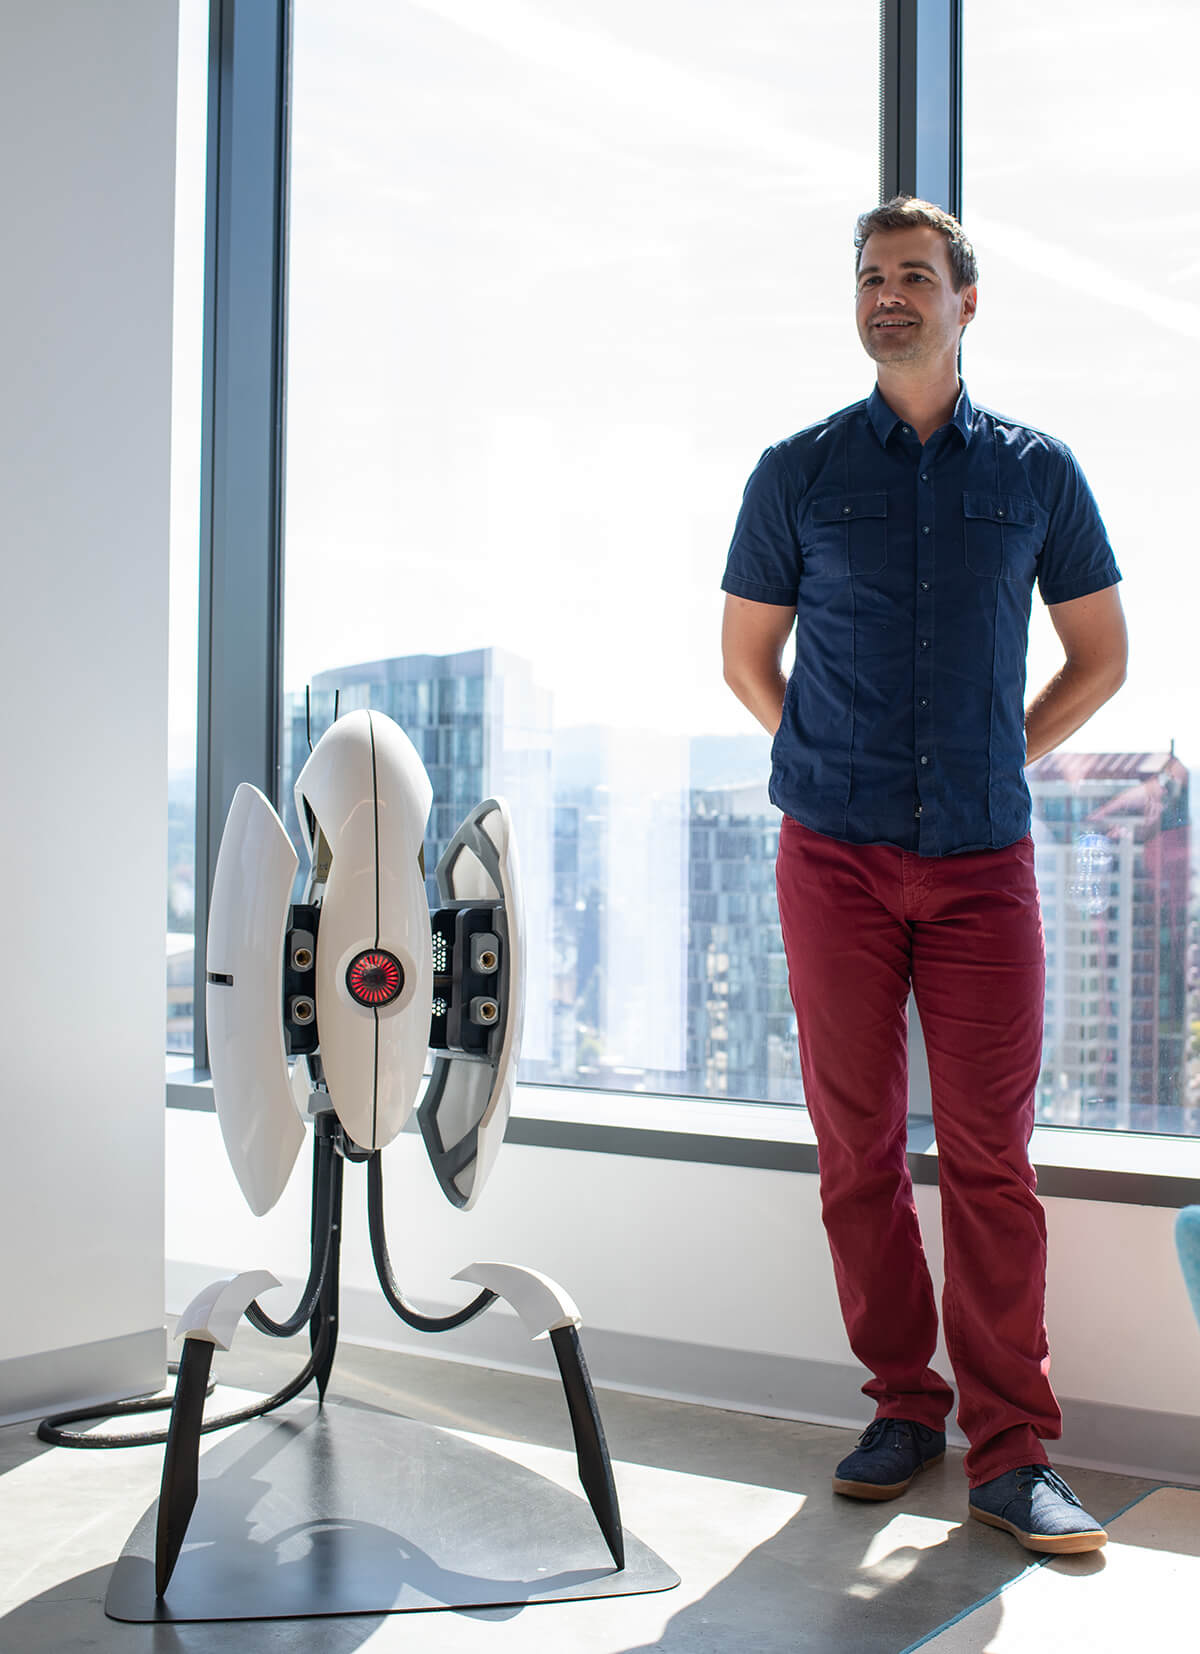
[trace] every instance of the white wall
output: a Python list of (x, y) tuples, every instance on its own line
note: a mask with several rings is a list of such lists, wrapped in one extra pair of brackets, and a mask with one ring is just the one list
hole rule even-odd
[(0, 1343), (0, 1419), (83, 1394), (154, 1387), (162, 1370), (162, 1062), (164, 1005), (166, 672), (176, 17), (171, 0), (0, 0), (0, 153), (5, 157), (4, 252), (0, 265), (0, 482), (3, 574), (0, 859), (5, 881), (0, 983), (6, 1061), (0, 1103), (7, 1135), (0, 1165), (0, 1234), (7, 1263)]
[[(406, 1133), (385, 1152), (389, 1240), (401, 1285), (425, 1308), (457, 1307), (469, 1293), (450, 1276), (471, 1261), (490, 1259), (531, 1264), (561, 1281), (581, 1306), (589, 1364), (598, 1382), (820, 1421), (862, 1423), (870, 1416), (841, 1324), (820, 1216), (816, 1176), (508, 1145), (475, 1212), (460, 1215), (438, 1192), (419, 1140)], [(1200, 1481), (1200, 1341), (1174, 1255), (1171, 1210), (1051, 1198), (1046, 1203), (1051, 1248), (1047, 1311), (1056, 1385), (1068, 1421), (1063, 1443), (1072, 1460)], [(168, 1123), (168, 1302), (177, 1311), (198, 1287), (226, 1272), (265, 1266), (295, 1284), (307, 1269), (308, 1161), (302, 1161), (277, 1211), (258, 1221), (247, 1211), (226, 1164), (213, 1115), (172, 1111)], [(374, 1281), (365, 1235), (364, 1171), (347, 1166), (342, 1333), (346, 1338), (551, 1372), (547, 1346), (530, 1344), (501, 1310), (492, 1310), (470, 1328), (436, 1338), (408, 1334), (383, 1303)], [(924, 1185), (916, 1195), (932, 1266), (940, 1277), (939, 1191)], [(264, 1307), (279, 1315), (293, 1308), (292, 1284)]]

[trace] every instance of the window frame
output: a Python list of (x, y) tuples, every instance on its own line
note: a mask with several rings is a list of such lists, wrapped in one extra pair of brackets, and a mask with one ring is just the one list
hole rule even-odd
[[(195, 1035), (193, 1066), (168, 1065), (167, 1106), (211, 1110), (204, 998), (209, 897), (222, 826), (236, 785), (249, 779), (273, 800), (279, 781), (284, 547), (288, 190), (292, 0), (211, 0), (208, 168), (206, 227), (196, 829)], [(642, 1128), (619, 1119), (634, 1100), (616, 1092), (524, 1087), (530, 1098), (528, 1113), (516, 1106), (507, 1138), (528, 1145), (805, 1172), (816, 1171), (815, 1146), (803, 1107), (671, 1097), (681, 1117), (678, 1129)], [(962, 213), (962, 0), (880, 0), (880, 201), (899, 193), (919, 195)], [(1200, 1199), (1200, 1140), (1094, 1131), (1079, 1127), (1038, 1127), (1034, 1153), (1045, 1194), (1171, 1207)], [(914, 1125), (909, 1156), (915, 1182), (937, 1182), (936, 1153), (930, 1143), (928, 1083), (918, 1077), (910, 1107)], [(716, 1130), (736, 1119), (728, 1110), (740, 1110), (744, 1131)], [(1170, 1174), (1153, 1146), (1175, 1155)], [(1127, 1146), (1115, 1165), (1109, 1138)]]

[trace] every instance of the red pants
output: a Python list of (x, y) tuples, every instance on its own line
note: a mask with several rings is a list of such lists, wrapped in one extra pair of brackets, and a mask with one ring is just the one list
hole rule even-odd
[(906, 1162), (907, 1006), (911, 982), (927, 1047), (937, 1141), (945, 1270), (942, 1304), (946, 1342), (959, 1390), (958, 1421), (970, 1444), (964, 1465), (972, 1487), (1019, 1465), (1048, 1462), (1041, 1440), (1060, 1436), (1061, 1415), (1048, 1379), (1049, 1359), (1044, 1323), (1046, 1229), (1028, 1153), (1043, 1029), (1044, 945), (1030, 838), (999, 851), (926, 858), (884, 846), (849, 845), (815, 833), (784, 816), (779, 842), (777, 888), (806, 1098), (817, 1136), (822, 1209), (843, 1316), (852, 1350), (873, 1376), (864, 1388), (880, 1417), (903, 1417), (940, 1430), (954, 1398), (948, 1383), (930, 1367), (937, 1338), (937, 1314)]

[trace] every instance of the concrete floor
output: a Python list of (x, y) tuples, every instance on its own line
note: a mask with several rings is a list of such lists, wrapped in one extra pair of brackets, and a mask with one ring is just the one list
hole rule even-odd
[[(856, 1433), (604, 1391), (599, 1395), (627, 1527), (677, 1569), (683, 1584), (665, 1593), (486, 1610), (147, 1626), (109, 1621), (102, 1609), (111, 1567), (136, 1522), (157, 1494), (162, 1449), (85, 1452), (42, 1446), (29, 1425), (0, 1430), (0, 1654), (217, 1654), (457, 1653), (477, 1650), (597, 1654), (810, 1654), (900, 1654), (1024, 1571), (1035, 1560), (1004, 1533), (966, 1519), (966, 1488), (957, 1451), (894, 1502), (870, 1504), (838, 1498), (829, 1491), (831, 1470)], [(342, 1346), (329, 1395), (344, 1404), (388, 1411), (512, 1444), (507, 1451), (571, 1486), (575, 1470), (569, 1426), (558, 1383), (364, 1347)], [(223, 1384), (269, 1392), (296, 1370), (299, 1344), (282, 1348), (242, 1327), (234, 1352), (219, 1356), (214, 1370)], [(1064, 1466), (1085, 1507), (1105, 1521), (1157, 1483)], [(1082, 1591), (1096, 1559), (1074, 1558)]]

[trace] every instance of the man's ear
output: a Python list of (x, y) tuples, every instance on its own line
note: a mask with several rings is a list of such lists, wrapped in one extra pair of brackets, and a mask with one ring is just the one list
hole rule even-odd
[(977, 301), (977, 288), (974, 284), (963, 290), (960, 301), (960, 322), (964, 327), (972, 321), (976, 313)]

